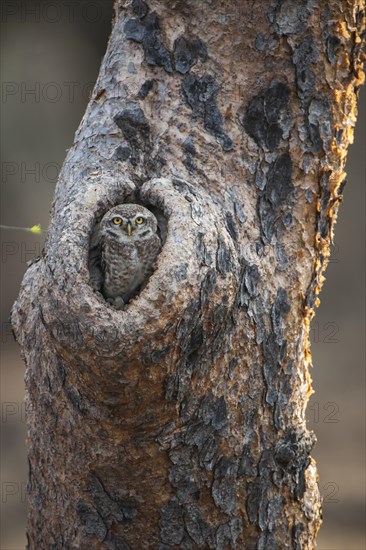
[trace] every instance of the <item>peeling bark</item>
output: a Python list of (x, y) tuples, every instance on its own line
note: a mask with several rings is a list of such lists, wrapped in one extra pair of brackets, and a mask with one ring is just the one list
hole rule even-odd
[[(322, 0), (245, 2), (136, 0), (116, 2), (114, 26), (95, 90), (67, 157), (56, 190), (51, 223), (43, 256), (27, 270), (11, 319), (26, 362), (29, 466), (29, 495), (28, 548), (74, 549), (181, 548), (312, 549), (320, 522), (320, 503), (315, 462), (310, 455), (316, 437), (306, 429), (305, 408), (311, 391), (309, 329), (328, 258), (332, 230), (345, 181), (344, 164), (355, 121), (357, 89), (363, 81), (360, 47), (364, 23), (361, 0)], [(167, 224), (165, 242), (155, 271), (144, 290), (122, 311), (116, 311), (93, 293), (88, 272), (89, 241), (94, 227), (108, 209), (122, 202), (138, 202), (156, 211)]]

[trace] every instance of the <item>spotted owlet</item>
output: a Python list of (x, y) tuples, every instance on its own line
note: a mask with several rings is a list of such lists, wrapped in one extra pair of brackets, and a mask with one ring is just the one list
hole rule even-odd
[(91, 246), (89, 264), (92, 284), (94, 288), (102, 293), (105, 299), (117, 309), (122, 309), (132, 296), (136, 294), (152, 273), (154, 263), (161, 249), (161, 242), (158, 232), (157, 219), (151, 211), (141, 205), (133, 204), (122, 204), (113, 208), (106, 213), (97, 227), (91, 242)]

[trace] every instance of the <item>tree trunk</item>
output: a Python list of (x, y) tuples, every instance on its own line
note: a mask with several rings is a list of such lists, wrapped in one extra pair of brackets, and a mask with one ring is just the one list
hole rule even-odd
[[(306, 429), (305, 408), (311, 389), (308, 330), (327, 261), (332, 230), (345, 181), (344, 164), (356, 117), (356, 92), (363, 80), (360, 49), (363, 21), (362, 0), (174, 1), (118, 1), (111, 38), (90, 103), (65, 162), (56, 191), (46, 246), (42, 257), (27, 270), (11, 319), (26, 362), (29, 468), (28, 549), (165, 549), (180, 548), (313, 549), (321, 515), (316, 466), (310, 455), (316, 437)], [(88, 255), (91, 230), (109, 208), (124, 202), (138, 202), (152, 208), (167, 225), (166, 240), (155, 271), (144, 290), (122, 311), (115, 310), (95, 295), (89, 280)]]

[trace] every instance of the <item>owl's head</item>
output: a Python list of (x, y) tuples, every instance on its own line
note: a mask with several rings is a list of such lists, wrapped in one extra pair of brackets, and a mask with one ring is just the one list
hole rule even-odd
[(119, 241), (126, 242), (130, 242), (137, 241), (148, 238), (157, 233), (157, 219), (151, 211), (141, 205), (133, 204), (121, 204), (108, 211), (101, 220), (101, 229), (104, 235)]

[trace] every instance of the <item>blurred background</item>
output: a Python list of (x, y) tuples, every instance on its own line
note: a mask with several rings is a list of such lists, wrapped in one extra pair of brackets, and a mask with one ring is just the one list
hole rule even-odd
[[(63, 160), (83, 114), (104, 53), (111, 26), (113, 0), (3, 1), (1, 7), (2, 33), (2, 69), (1, 224), (28, 227), (40, 222), (46, 229), (55, 185)], [(350, 148), (347, 167), (348, 179), (336, 229), (332, 255), (321, 297), (321, 305), (313, 322), (311, 336), (314, 367), (312, 371), (314, 393), (308, 405), (308, 425), (317, 433), (318, 443), (313, 454), (318, 464), (321, 491), (324, 499), (324, 523), (318, 538), (318, 549), (323, 550), (362, 550), (366, 548), (364, 519), (365, 477), (365, 376), (364, 372), (365, 290), (365, 105), (365, 87), (359, 97), (359, 114), (354, 143)], [(8, 319), (11, 306), (17, 295), (27, 262), (40, 254), (44, 238), (23, 232), (3, 230), (1, 234), (1, 431), (2, 443), (1, 466), (1, 550), (19, 550), (25, 547), (25, 526), (26, 516), (25, 493), (27, 474), (24, 440), (25, 433), (23, 395), (24, 391), (24, 365), (12, 336)]]

